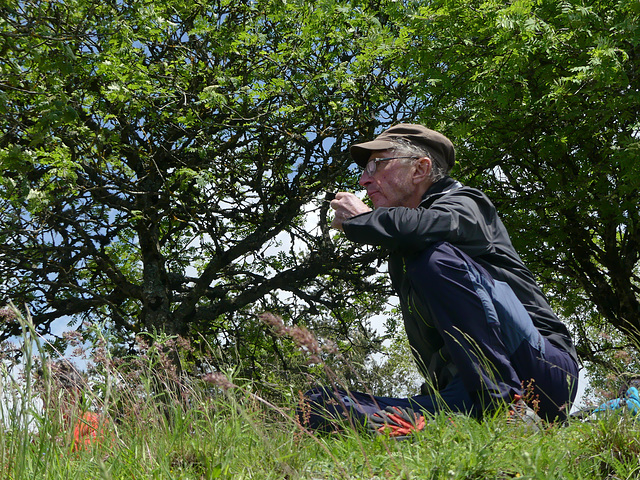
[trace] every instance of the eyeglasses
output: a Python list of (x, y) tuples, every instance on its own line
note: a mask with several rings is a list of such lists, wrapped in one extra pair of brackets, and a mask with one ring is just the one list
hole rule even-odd
[(365, 167), (364, 171), (370, 176), (374, 175), (377, 169), (377, 165), (379, 162), (392, 160), (395, 159), (414, 159), (420, 157), (412, 156), (399, 156), (397, 157), (388, 157), (371, 159)]

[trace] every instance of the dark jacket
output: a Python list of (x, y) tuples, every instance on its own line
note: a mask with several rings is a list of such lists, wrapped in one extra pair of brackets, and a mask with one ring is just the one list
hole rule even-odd
[(524, 264), (512, 245), (509, 236), (492, 203), (484, 193), (476, 189), (464, 186), (450, 177), (446, 177), (431, 186), (425, 194), (419, 207), (414, 209), (402, 207), (379, 208), (352, 218), (343, 223), (344, 234), (352, 241), (363, 244), (378, 245), (390, 250), (389, 271), (395, 290), (402, 296), (401, 288), (404, 283), (403, 258), (408, 258), (438, 242), (445, 241), (457, 247), (485, 268), (494, 279), (507, 282), (530, 315), (535, 326), (550, 342), (566, 351), (577, 361), (576, 351), (567, 328), (554, 313), (532, 274)]

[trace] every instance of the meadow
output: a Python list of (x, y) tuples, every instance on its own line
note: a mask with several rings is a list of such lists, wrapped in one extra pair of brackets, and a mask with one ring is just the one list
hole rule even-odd
[[(87, 383), (72, 396), (52, 364), (39, 339), (31, 336), (28, 318), (23, 320), (25, 338), (21, 345), (24, 361), (22, 373), (13, 372), (5, 350), (0, 379), (0, 393), (5, 403), (0, 420), (0, 479), (331, 479), (628, 479), (640, 477), (638, 426), (628, 415), (615, 413), (585, 421), (574, 418), (563, 424), (548, 425), (541, 433), (507, 425), (505, 408), (480, 422), (465, 416), (444, 414), (431, 418), (425, 430), (400, 441), (343, 424), (332, 433), (311, 433), (295, 415), (302, 391), (282, 385), (275, 396), (258, 384), (234, 376), (234, 372), (184, 376), (169, 366), (166, 350), (155, 350), (151, 345), (141, 346), (141, 354), (131, 358), (105, 359), (106, 351), (93, 351), (91, 361), (110, 366), (99, 375), (82, 377)], [(87, 442), (76, 430), (86, 412), (94, 412), (99, 420), (94, 438)]]

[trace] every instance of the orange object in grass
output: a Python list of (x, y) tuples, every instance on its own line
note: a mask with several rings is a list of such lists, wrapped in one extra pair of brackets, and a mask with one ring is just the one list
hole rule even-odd
[(74, 441), (73, 448), (73, 452), (87, 448), (92, 444), (102, 442), (105, 437), (105, 431), (104, 419), (101, 419), (96, 413), (90, 412), (85, 412), (74, 427), (73, 434)]

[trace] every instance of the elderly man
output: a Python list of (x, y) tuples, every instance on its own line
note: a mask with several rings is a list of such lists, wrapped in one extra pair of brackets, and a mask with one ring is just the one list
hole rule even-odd
[[(530, 408), (522, 402), (525, 397), (542, 417), (551, 420), (564, 418), (575, 396), (578, 373), (576, 352), (567, 328), (555, 315), (533, 277), (516, 252), (494, 206), (483, 192), (463, 185), (447, 175), (455, 162), (454, 147), (448, 138), (421, 125), (399, 124), (388, 129), (372, 141), (354, 145), (350, 149), (352, 157), (363, 170), (359, 183), (367, 191), (373, 210), (351, 193), (339, 192), (331, 202), (335, 215), (332, 225), (354, 242), (385, 247), (389, 252), (389, 270), (393, 286), (399, 298), (407, 336), (419, 369), (426, 379), (422, 394), (406, 399), (381, 398), (343, 391), (338, 394), (341, 406), (366, 414), (377, 408), (396, 406), (429, 412), (443, 410), (468, 413), (479, 417), (501, 405), (511, 405), (512, 412), (530, 414)], [(329, 410), (327, 400), (333, 394), (321, 389), (310, 393), (311, 400)]]

